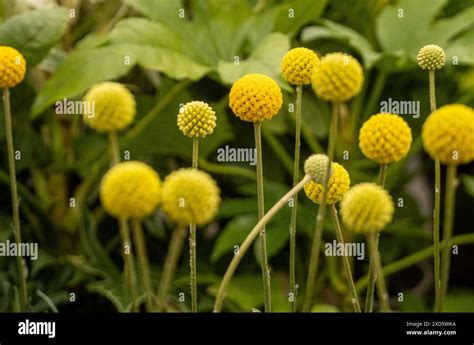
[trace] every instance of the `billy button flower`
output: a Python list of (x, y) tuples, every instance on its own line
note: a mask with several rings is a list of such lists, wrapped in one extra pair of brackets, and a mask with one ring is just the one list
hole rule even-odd
[[(197, 313), (197, 284), (196, 261), (196, 235), (195, 233), (196, 225), (202, 226), (210, 222), (217, 213), (220, 202), (220, 191), (216, 183), (210, 175), (202, 171), (192, 168), (176, 170), (166, 177), (163, 184), (163, 199), (162, 206), (164, 211), (172, 221), (182, 228), (191, 223), (191, 230), (189, 239), (190, 249), (190, 269), (192, 304), (192, 311)], [(180, 246), (177, 244), (170, 247), (166, 261), (168, 267), (163, 274), (164, 276), (160, 285), (159, 297), (162, 308), (164, 306), (167, 293), (177, 261), (177, 251), (180, 251)], [(179, 241), (173, 237), (171, 243), (176, 243)], [(183, 237), (178, 233), (177, 237)]]
[(394, 205), (392, 199), (386, 190), (381, 186), (374, 183), (361, 183), (351, 188), (344, 197), (341, 203), (341, 211), (342, 221), (349, 230), (367, 235), (370, 252), (369, 275), (369, 281), (366, 300), (365, 311), (372, 312), (373, 308), (373, 300), (375, 280), (381, 280), (383, 283), (381, 287), (378, 284), (380, 304), (384, 303), (388, 304), (388, 295), (382, 273), (380, 254), (378, 250), (378, 234), (392, 219), (394, 211)]
[[(305, 184), (304, 189), (308, 198), (322, 207), (322, 201), (325, 200), (324, 205), (330, 205), (336, 235), (338, 242), (344, 243), (336, 211), (334, 204), (342, 200), (342, 199), (349, 189), (350, 185), (350, 178), (348, 173), (344, 167), (337, 163), (331, 163), (328, 157), (319, 153), (310, 157), (305, 163), (305, 172), (314, 176), (312, 180)], [(320, 252), (323, 224), (322, 217), (319, 217), (320, 213), (318, 212), (313, 240), (307, 279), (303, 311), (309, 311), (313, 303), (314, 291), (314, 286), (316, 278)], [(343, 257), (343, 261), (346, 277), (352, 296), (353, 307), (356, 312), (360, 312), (360, 307), (352, 276), (349, 262), (347, 257)], [(323, 188), (327, 181), (326, 176), (329, 171), (331, 173), (327, 183), (327, 189)]]
[[(299, 179), (300, 158), (301, 124), (302, 99), (303, 85), (311, 83), (311, 77), (316, 66), (319, 62), (317, 55), (310, 49), (301, 47), (292, 49), (286, 53), (281, 62), (281, 70), (284, 77), (290, 84), (296, 85), (296, 102), (295, 125), (295, 137), (293, 177), (293, 186), (297, 184)], [(290, 230), (290, 243), (289, 290), (292, 297), (290, 301), (293, 312), (296, 312), (297, 299), (296, 280), (296, 234), (297, 206), (298, 200), (296, 195), (294, 199), (294, 204), (291, 209)]]
[(126, 248), (131, 249), (131, 244), (130, 235), (128, 231), (128, 226), (123, 226), (130, 219), (132, 219), (134, 240), (139, 260), (140, 265), (143, 288), (145, 292), (147, 310), (151, 311), (154, 305), (150, 271), (147, 255), (143, 231), (141, 225), (141, 219), (151, 214), (156, 208), (161, 199), (161, 181), (159, 176), (151, 167), (144, 163), (136, 161), (130, 161), (128, 162), (118, 163), (111, 168), (103, 177), (100, 189), (100, 197), (102, 205), (107, 212), (120, 220), (120, 229), (125, 261), (125, 274), (128, 278), (128, 284), (131, 289), (132, 299), (132, 311), (135, 307), (136, 292), (135, 271), (130, 249), (129, 253)]
[[(447, 165), (445, 199), (445, 204), (443, 230), (443, 239), (448, 241), (452, 238), (455, 203), (455, 191), (457, 175), (457, 166), (461, 164), (466, 164), (474, 161), (474, 110), (467, 106), (460, 104), (451, 104), (442, 107), (430, 114), (423, 125), (422, 132), (423, 145), (425, 149), (431, 157), (440, 163)], [(439, 295), (435, 308), (436, 311), (441, 311), (447, 291), (449, 281), (450, 259), (450, 250), (447, 248), (442, 251), (440, 267), (440, 278), (441, 282)]]
[[(16, 171), (14, 155), (14, 148), (12, 124), (12, 119), (10, 103), (10, 94), (9, 89), (14, 87), (23, 81), (26, 71), (26, 62), (22, 54), (14, 48), (7, 46), (0, 46), (0, 86), (3, 90), (3, 99), (5, 122), (5, 131), (7, 146), (8, 164), (9, 170), (12, 212), (13, 230), (15, 242), (20, 247), (21, 239), (20, 219), (19, 210), (19, 204), (16, 177)], [(20, 310), (24, 311), (28, 301), (26, 278), (22, 256), (17, 255), (16, 259), (19, 287)]]
[[(249, 74), (242, 77), (235, 82), (230, 90), (229, 99), (229, 104), (235, 115), (244, 121), (253, 122), (254, 126), (255, 140), (257, 155), (257, 184), (258, 206), (258, 218), (262, 219), (265, 213), (264, 206), (262, 153), (261, 136), (261, 122), (270, 119), (278, 113), (282, 105), (282, 93), (280, 88), (276, 82), (268, 76), (261, 74)], [(265, 312), (271, 312), (271, 293), (270, 276), (268, 264), (265, 228), (262, 227), (260, 233), (260, 243), (261, 261), (264, 290)]]
[[(434, 208), (433, 235), (434, 249), (433, 253), (434, 259), (434, 277), (435, 299), (435, 305), (434, 309), (436, 312), (440, 312), (442, 307), (441, 298), (440, 257), (440, 228), (440, 209), (441, 187), (441, 164), (439, 158), (434, 157), (435, 172), (434, 195)], [(436, 98), (435, 75), (435, 71), (444, 67), (446, 60), (446, 55), (443, 49), (436, 45), (431, 44), (425, 46), (420, 49), (416, 57), (417, 63), (422, 70), (428, 70), (429, 78), (429, 91), (430, 107), (431, 113), (436, 112)]]

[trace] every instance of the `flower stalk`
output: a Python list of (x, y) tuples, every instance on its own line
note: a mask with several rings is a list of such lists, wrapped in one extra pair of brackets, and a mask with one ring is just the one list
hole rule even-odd
[[(197, 283), (196, 250), (196, 223), (191, 221), (190, 228), (189, 238), (190, 262), (190, 276), (191, 294), (191, 298), (192, 312), (197, 312)], [(192, 168), (196, 169), (198, 168), (199, 146), (199, 138), (193, 138), (192, 159)]]
[(145, 295), (145, 299), (146, 307), (147, 311), (152, 311), (154, 306), (153, 294), (152, 289), (150, 268), (149, 264), (144, 235), (140, 219), (133, 219), (132, 222), (134, 241), (135, 247), (137, 252), (141, 275), (142, 283)]

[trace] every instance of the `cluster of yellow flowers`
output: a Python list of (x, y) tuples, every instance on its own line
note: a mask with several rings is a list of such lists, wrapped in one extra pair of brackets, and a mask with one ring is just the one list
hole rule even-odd
[(0, 88), (11, 88), (15, 86), (21, 82), (24, 78), (26, 71), (26, 62), (22, 54), (17, 50), (11, 47), (7, 46), (0, 46)]

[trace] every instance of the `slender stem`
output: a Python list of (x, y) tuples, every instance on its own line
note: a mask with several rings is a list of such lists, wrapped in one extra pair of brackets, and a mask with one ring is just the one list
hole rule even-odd
[[(353, 278), (349, 261), (347, 256), (343, 254), (342, 259), (347, 281), (352, 297), (352, 302), (355, 312), (361, 312), (361, 309)], [(344, 246), (344, 241), (342, 231), (339, 222), (336, 208), (334, 204), (330, 206), (332, 218), (334, 224), (336, 235), (337, 241)]]
[(192, 158), (192, 168), (196, 169), (198, 168), (199, 150), (199, 139), (197, 138), (193, 138)]
[[(261, 122), (254, 122), (255, 141), (257, 156), (257, 164), (256, 168), (257, 172), (257, 185), (258, 207), (258, 219), (260, 220), (265, 216), (264, 203), (263, 174), (263, 161), (262, 156), (261, 133)], [(265, 225), (260, 228), (260, 253), (262, 272), (264, 291), (264, 298), (265, 312), (271, 312), (271, 292), (270, 273), (268, 264), (267, 249), (265, 229)]]
[(373, 307), (374, 291), (376, 278), (375, 263), (376, 251), (378, 239), (378, 233), (370, 233), (367, 237), (367, 241), (369, 245), (370, 257), (369, 267), (369, 271), (368, 276), (369, 276), (365, 303), (365, 313), (369, 313), (373, 311)]
[(339, 103), (334, 102), (332, 105), (332, 111), (330, 129), (328, 144), (328, 154), (327, 154), (330, 159), (331, 162), (334, 161), (335, 152), (335, 148), (337, 140), (338, 117)]
[[(433, 233), (433, 237), (434, 245), (433, 249), (434, 265), (434, 278), (435, 300), (435, 312), (441, 312), (441, 292), (440, 261), (440, 210), (441, 188), (441, 165), (439, 159), (435, 157), (434, 161), (435, 165), (435, 175), (434, 198)], [(435, 71), (431, 70), (429, 73), (429, 85), (430, 107), (431, 112), (433, 112), (437, 109), (436, 102)]]
[[(290, 252), (289, 275), (290, 292), (292, 296), (290, 300), (292, 312), (296, 312), (297, 297), (296, 282), (296, 237), (297, 215), (297, 208), (298, 196), (295, 194), (293, 206), (291, 210), (290, 233)], [(302, 96), (302, 85), (297, 85), (296, 88), (297, 97), (296, 102), (296, 115), (295, 150), (294, 156), (293, 179), (293, 187), (297, 184), (299, 180), (300, 150), (301, 140), (301, 118)]]
[(388, 165), (386, 164), (381, 164), (379, 170), (378, 183), (380, 186), (385, 187), (385, 183), (386, 179)]
[(166, 302), (169, 289), (180, 257), (186, 236), (186, 229), (183, 227), (179, 227), (172, 232), (172, 233), (170, 242), (166, 258), (164, 263), (163, 270), (158, 292), (158, 311), (166, 311)]
[(131, 241), (130, 234), (130, 229), (127, 220), (121, 217), (119, 220), (120, 235), (122, 243), (122, 248), (124, 263), (124, 274), (126, 282), (130, 291), (131, 301), (131, 311), (133, 312), (137, 311), (136, 301), (137, 299), (137, 292), (136, 273)]
[(219, 287), (214, 306), (214, 312), (221, 312), (223, 301), (229, 284), (241, 260), (252, 244), (256, 237), (260, 234), (261, 230), (275, 215), (278, 211), (286, 205), (290, 198), (297, 194), (311, 178), (309, 175), (305, 175), (305, 177), (279, 200), (258, 222), (255, 226), (249, 233), (239, 248), (238, 252), (233, 258), (226, 271)]
[[(9, 89), (5, 88), (3, 92), (4, 114), (5, 118), (5, 132), (7, 144), (8, 162), (10, 181), (13, 224), (13, 230), (15, 242), (18, 248), (20, 248), (21, 242), (20, 216), (19, 213), (19, 200), (18, 195), (15, 164), (12, 122), (10, 102)], [(24, 269), (23, 257), (18, 254), (16, 260), (18, 275), (20, 299), (20, 307), (23, 312), (26, 308), (28, 298), (27, 293), (27, 288), (26, 277)]]
[(120, 155), (120, 151), (118, 141), (117, 134), (114, 130), (109, 133), (109, 139), (111, 158), (111, 165), (113, 165), (118, 164), (121, 160)]
[(145, 293), (145, 297), (146, 307), (147, 311), (152, 311), (154, 306), (151, 279), (151, 274), (149, 264), (144, 235), (140, 219), (133, 219), (132, 222), (134, 242), (138, 257), (141, 274), (143, 288)]
[[(424, 260), (432, 255), (433, 251), (433, 245), (423, 249), (410, 255), (391, 263), (384, 266), (382, 270), (385, 276), (389, 276), (393, 274), (397, 273)], [(454, 245), (459, 245), (470, 244), (474, 243), (474, 233), (469, 234), (465, 234), (452, 237), (450, 241), (440, 241), (440, 249), (446, 248), (450, 248)], [(361, 293), (366, 287), (369, 281), (369, 276), (365, 275), (359, 279), (356, 283), (356, 289), (358, 293)]]
[(192, 308), (192, 312), (197, 312), (197, 280), (196, 257), (196, 224), (191, 222), (190, 229), (189, 239), (190, 255), (190, 280), (191, 292)]
[[(444, 213), (443, 230), (443, 241), (450, 241), (453, 233), (453, 227), (455, 203), (457, 165), (453, 164), (449, 164), (447, 167)], [(451, 248), (447, 246), (443, 249), (441, 259), (441, 296), (440, 307), (442, 310), (447, 293), (449, 281), (449, 277), (451, 256)]]

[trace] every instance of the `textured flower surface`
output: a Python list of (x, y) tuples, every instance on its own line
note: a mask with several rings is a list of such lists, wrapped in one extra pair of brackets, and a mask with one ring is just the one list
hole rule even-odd
[(177, 118), (177, 123), (179, 128), (184, 135), (193, 138), (203, 138), (208, 135), (211, 134), (216, 126), (216, 118), (215, 111), (207, 103), (200, 101), (194, 101), (187, 103), (181, 108)]
[(15, 86), (21, 82), (24, 78), (26, 71), (26, 62), (23, 56), (20, 52), (13, 48), (8, 46), (0, 46), (0, 88), (11, 88)]
[(104, 176), (100, 188), (100, 198), (103, 206), (108, 213), (118, 218), (141, 218), (150, 214), (154, 211), (161, 199), (161, 181), (159, 176), (151, 167), (144, 163), (136, 161), (130, 161), (117, 164), (110, 169)]
[(262, 74), (249, 74), (242, 77), (235, 82), (232, 87), (229, 96), (229, 104), (235, 115), (244, 121), (253, 122), (258, 122), (270, 119), (278, 113), (282, 105), (282, 93), (280, 88), (276, 82), (271, 78)]
[(426, 70), (432, 70), (441, 69), (445, 65), (446, 59), (446, 55), (444, 50), (440, 47), (436, 45), (426, 45), (420, 49), (417, 55), (417, 62), (421, 69)]
[(382, 164), (387, 164), (398, 161), (408, 153), (412, 140), (411, 130), (407, 123), (400, 116), (392, 114), (381, 113), (372, 116), (362, 125), (359, 135), (359, 146), (365, 156), (370, 159)]
[(281, 65), (281, 69), (282, 73), (285, 78), (290, 84), (296, 85), (311, 84), (311, 77), (315, 67), (319, 63), (319, 59), (317, 55), (312, 50), (302, 47), (292, 49), (286, 53), (282, 60)]
[(361, 183), (352, 187), (342, 200), (340, 207), (341, 218), (344, 224), (349, 230), (360, 233), (368, 233), (382, 230), (392, 219), (394, 211), (394, 205), (391, 197), (385, 189), (374, 183)]
[(442, 107), (430, 114), (423, 125), (422, 132), (422, 137), (424, 148), (432, 158), (437, 157), (444, 164), (465, 164), (474, 160), (474, 110), (467, 106), (460, 104), (450, 104)]
[(124, 128), (133, 122), (136, 112), (136, 103), (134, 97), (128, 89), (119, 83), (111, 82), (105, 82), (96, 85), (91, 88), (84, 97), (84, 101), (89, 102), (94, 109), (93, 113), (85, 113), (83, 117), (86, 124), (93, 129), (100, 132), (118, 131)]
[[(341, 165), (334, 162), (332, 165), (332, 173), (329, 182), (328, 190), (326, 198), (326, 202), (329, 204), (333, 204), (341, 201), (345, 193), (349, 190), (350, 184), (350, 178), (348, 173), (345, 168)], [(314, 181), (310, 181), (304, 185), (304, 189), (307, 196), (310, 199), (315, 203), (320, 204), (322, 200), (323, 189), (323, 185)]]
[(210, 222), (217, 213), (220, 202), (220, 191), (216, 183), (210, 175), (202, 171), (190, 168), (176, 170), (166, 177), (163, 183), (163, 199), (162, 206), (164, 211), (169, 217), (174, 222), (181, 225), (186, 225), (194, 222), (198, 225), (204, 225)]
[(314, 70), (312, 77), (312, 85), (313, 89), (318, 96), (326, 101), (339, 102), (343, 102), (348, 100), (360, 92), (363, 82), (364, 77), (362, 68), (360, 64), (356, 59), (349, 55), (341, 53), (331, 53), (324, 56)]
[[(304, 164), (304, 169), (305, 173), (311, 176), (316, 183), (323, 184), (325, 175), (328, 169), (328, 165), (331, 164), (330, 160), (328, 156), (323, 154), (314, 154), (307, 158)], [(332, 167), (330, 167), (329, 176), (331, 176), (332, 170), (331, 172)]]

